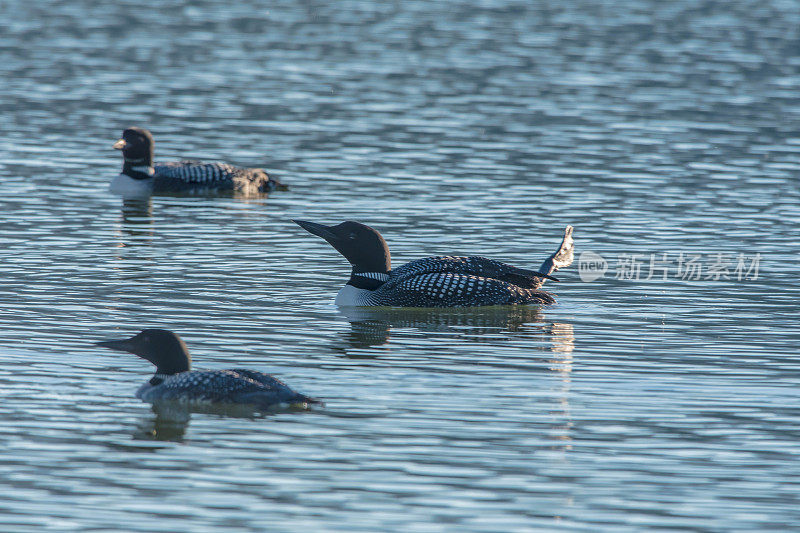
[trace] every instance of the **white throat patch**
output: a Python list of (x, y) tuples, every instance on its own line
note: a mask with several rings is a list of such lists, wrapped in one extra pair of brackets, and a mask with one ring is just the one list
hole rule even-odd
[(369, 301), (372, 295), (373, 291), (357, 288), (351, 285), (347, 284), (337, 294), (334, 304), (342, 307), (363, 306), (367, 306), (371, 305)]

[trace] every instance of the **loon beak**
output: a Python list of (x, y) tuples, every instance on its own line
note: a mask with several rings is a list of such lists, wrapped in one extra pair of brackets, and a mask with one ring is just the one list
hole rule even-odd
[(127, 143), (124, 139), (120, 139), (116, 141), (112, 147), (113, 149), (117, 149), (120, 150), (124, 149)]
[(97, 346), (101, 346), (120, 351), (123, 351), (132, 353), (136, 353), (136, 345), (133, 341), (133, 339), (123, 339), (119, 340), (108, 340), (95, 343)]
[(291, 220), (307, 231), (326, 240), (327, 241), (332, 244), (340, 239), (336, 234), (332, 232), (330, 227), (325, 225), (312, 222), (296, 220)]

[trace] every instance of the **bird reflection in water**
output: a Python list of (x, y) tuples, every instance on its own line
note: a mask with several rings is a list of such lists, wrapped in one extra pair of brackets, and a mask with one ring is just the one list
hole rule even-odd
[(555, 398), (559, 406), (551, 412), (557, 422), (552, 423), (552, 438), (555, 442), (552, 449), (566, 452), (572, 449), (571, 443), (572, 439), (571, 434), (573, 427), (569, 398), (573, 360), (573, 354), (575, 338), (572, 324), (553, 322), (546, 329), (551, 338), (551, 349), (554, 355), (549, 361), (551, 370), (559, 377), (560, 383), (554, 388)]
[[(349, 332), (345, 333), (346, 346), (341, 350), (350, 358), (373, 358), (379, 356), (375, 348), (387, 344), (394, 328), (414, 329), (421, 332), (433, 332), (450, 334), (454, 337), (474, 343), (492, 344), (505, 337), (512, 337), (516, 340), (529, 339), (531, 349), (539, 350), (538, 355), (531, 355), (543, 363), (542, 367), (556, 380), (551, 389), (553, 403), (549, 410), (550, 422), (545, 424), (546, 439), (552, 442), (547, 448), (563, 453), (562, 460), (567, 461), (567, 453), (571, 448), (573, 426), (569, 401), (575, 334), (572, 324), (563, 322), (547, 322), (540, 306), (519, 306), (431, 309), (363, 307), (357, 308), (339, 308), (339, 312), (347, 318), (351, 325)], [(537, 403), (531, 407), (539, 410), (542, 406)]]
[[(153, 212), (152, 196), (144, 197), (123, 198), (122, 203), (120, 220), (117, 231), (120, 241), (117, 245), (118, 248), (127, 248), (151, 245), (155, 234)], [(250, 217), (260, 222), (259, 211), (251, 207), (264, 205), (268, 197), (267, 193), (247, 193), (235, 191), (219, 191), (212, 194), (201, 195), (205, 198), (228, 199), (236, 200), (232, 202), (222, 202), (215, 206), (222, 210), (234, 211), (237, 217)], [(184, 198), (191, 198), (200, 196), (194, 192), (159, 194), (163, 201), (159, 206), (160, 211), (168, 211), (172, 208), (178, 208), (182, 217), (191, 217), (193, 213), (200, 212), (207, 214), (209, 204), (203, 203), (179, 202)], [(174, 199), (174, 205), (170, 204), (170, 199)]]
[(183, 406), (171, 406), (153, 405), (152, 410), (155, 416), (150, 416), (140, 422), (133, 435), (134, 439), (139, 440), (165, 441), (172, 442), (183, 442), (185, 434), (191, 418), (191, 412)]
[[(119, 240), (114, 253), (115, 270), (122, 276), (126, 283), (137, 282), (147, 279), (152, 275), (151, 268), (154, 261), (151, 246), (153, 242), (155, 233), (151, 200), (149, 198), (135, 199), (123, 199), (120, 218), (116, 233)], [(116, 300), (115, 296), (110, 296), (109, 300)], [(124, 288), (121, 293), (128, 289)]]
[(120, 240), (119, 247), (128, 247), (140, 245), (150, 245), (154, 234), (153, 221), (152, 204), (150, 198), (142, 199), (123, 199), (119, 232)]
[(396, 308), (362, 307), (339, 308), (339, 312), (350, 322), (351, 328), (344, 336), (348, 348), (364, 348), (380, 346), (389, 342), (392, 329), (401, 328), (411, 328), (424, 332), (451, 333), (474, 342), (490, 343), (496, 340), (492, 335), (504, 332), (514, 333), (514, 338), (528, 338), (539, 340), (544, 336), (553, 342), (552, 351), (571, 352), (574, 341), (571, 324), (554, 323), (542, 324), (544, 316), (539, 306), (518, 305), (464, 308)]
[(253, 405), (241, 404), (194, 404), (190, 406), (181, 402), (165, 401), (152, 404), (152, 414), (140, 422), (133, 434), (133, 438), (137, 440), (176, 442), (183, 442), (193, 414), (203, 414), (221, 417), (258, 420), (266, 418), (277, 413), (293, 413), (308, 412), (307, 410), (296, 406), (278, 407), (271, 409), (260, 409)]

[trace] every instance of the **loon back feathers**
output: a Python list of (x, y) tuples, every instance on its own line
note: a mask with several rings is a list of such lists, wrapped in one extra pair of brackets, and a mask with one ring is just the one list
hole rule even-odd
[(495, 279), (513, 284), (522, 288), (538, 289), (547, 278), (559, 281), (548, 274), (531, 270), (515, 267), (502, 262), (478, 256), (437, 256), (412, 261), (390, 272), (391, 276), (403, 279), (408, 277), (431, 273), (443, 273), (464, 274)]
[(152, 379), (140, 387), (135, 396), (147, 402), (174, 401), (189, 403), (218, 403), (245, 404), (263, 408), (281, 404), (302, 404), (321, 403), (320, 401), (296, 392), (281, 381), (265, 373), (244, 369), (235, 369), (208, 371), (191, 371), (191, 358), (185, 345), (178, 335), (168, 330), (156, 329), (147, 329), (128, 339), (101, 341), (98, 345), (135, 354), (156, 365), (156, 372)]
[(319, 403), (319, 401), (294, 391), (278, 379), (260, 372), (238, 369), (211, 371), (188, 371), (164, 377), (160, 384), (145, 383), (137, 392), (137, 397), (147, 402), (166, 401), (176, 401), (194, 403), (217, 403), (250, 404), (260, 407), (268, 407), (278, 404)]
[(178, 191), (196, 188), (211, 188), (231, 190), (240, 190), (255, 189), (261, 192), (271, 192), (284, 186), (269, 176), (263, 169), (253, 168), (243, 168), (219, 162), (207, 163), (188, 161), (160, 163), (154, 165), (154, 189), (162, 191)]
[(507, 281), (470, 274), (447, 272), (432, 272), (420, 274), (414, 274), (399, 278), (394, 277), (374, 291), (369, 305), (380, 306), (423, 307), (459, 307), (539, 303), (548, 304), (556, 302), (553, 296), (544, 291), (521, 287)]
[[(223, 163), (205, 163), (194, 161), (182, 161), (153, 164), (154, 142), (152, 134), (144, 128), (132, 127), (123, 131), (123, 136), (112, 146), (122, 151), (124, 162), (121, 178), (128, 178), (135, 182), (147, 182), (152, 191), (159, 192), (204, 189), (269, 192), (278, 189), (285, 190), (286, 187), (259, 168), (243, 168)], [(120, 190), (133, 187), (125, 187), (121, 184), (117, 184)]]
[(333, 227), (304, 221), (294, 221), (306, 230), (325, 239), (347, 258), (353, 267), (350, 280), (337, 296), (336, 303), (342, 306), (455, 307), (502, 305), (532, 303), (554, 303), (554, 298), (549, 293), (539, 290), (546, 279), (557, 280), (550, 275), (556, 270), (570, 265), (573, 257), (572, 226), (567, 226), (560, 248), (544, 261), (539, 271), (519, 268), (494, 260), (476, 256), (461, 257), (453, 256), (430, 257), (410, 262), (396, 269), (391, 270), (388, 250), (383, 239), (376, 230), (355, 222), (346, 222)]

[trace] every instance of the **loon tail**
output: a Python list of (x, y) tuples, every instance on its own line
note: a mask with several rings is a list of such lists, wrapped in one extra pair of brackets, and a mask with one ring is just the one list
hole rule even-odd
[(574, 254), (574, 244), (572, 236), (573, 231), (573, 227), (568, 225), (565, 230), (563, 239), (558, 249), (543, 262), (539, 269), (539, 272), (548, 276), (559, 269), (568, 267), (573, 262)]

